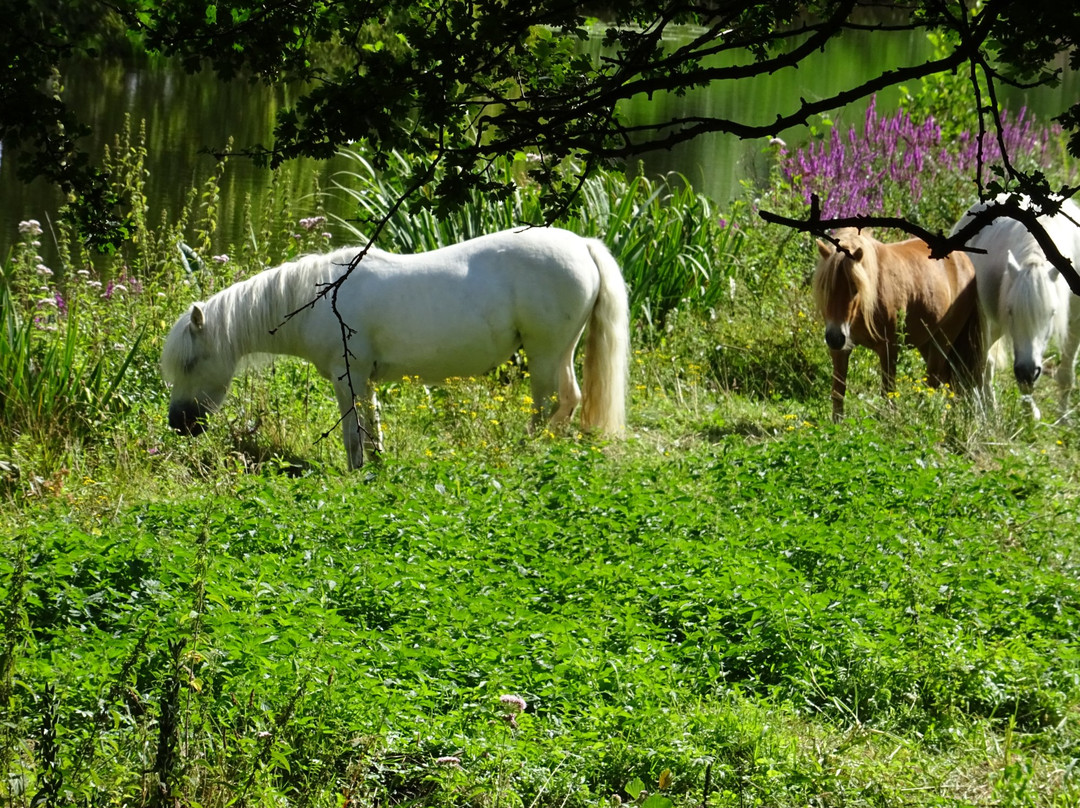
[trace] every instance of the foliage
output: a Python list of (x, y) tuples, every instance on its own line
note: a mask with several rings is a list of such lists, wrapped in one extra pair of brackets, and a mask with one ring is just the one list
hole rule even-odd
[[(119, 303), (121, 297), (138, 291), (138, 281), (111, 282), (105, 287), (85, 272), (70, 282), (71, 295), (66, 296), (47, 284), (40, 287), (30, 278), (47, 279), (53, 274), (33, 252), (34, 239), (42, 233), (37, 221), (30, 220), (19, 225), (26, 237), (19, 252), (22, 260), (11, 263), (0, 279), (0, 374), (6, 381), (0, 393), (0, 442), (9, 443), (21, 433), (43, 443), (64, 435), (80, 438), (89, 436), (127, 405), (119, 385), (139, 348), (141, 335), (133, 332), (130, 345), (115, 341), (102, 346), (102, 338), (120, 325), (115, 316), (110, 322), (88, 321), (81, 313), (86, 302), (99, 293), (104, 300)], [(87, 357), (82, 353), (88, 343), (97, 349)], [(33, 276), (24, 271), (29, 262), (34, 262)], [(96, 335), (86, 333), (101, 328)]]
[[(764, 124), (715, 116), (662, 119), (629, 127), (620, 117), (620, 104), (634, 97), (682, 93), (705, 84), (733, 82), (795, 66), (847, 30), (868, 28), (855, 0), (818, 0), (808, 3), (750, 0), (703, 7), (696, 3), (647, 0), (605, 6), (604, 22), (586, 16), (586, 7), (554, 0), (523, 6), (491, 2), (463, 5), (417, 0), (328, 4), (319, 0), (272, 5), (237, 2), (222, 6), (202, 0), (123, 0), (113, 13), (89, 18), (85, 4), (31, 0), (10, 23), (6, 51), (12, 54), (2, 86), (11, 90), (0, 105), (0, 139), (26, 147), (17, 155), (26, 175), (43, 175), (75, 194), (75, 220), (103, 247), (131, 235), (131, 219), (119, 217), (123, 198), (110, 192), (110, 182), (74, 147), (81, 130), (55, 92), (39, 89), (65, 56), (87, 53), (118, 20), (149, 50), (177, 57), (190, 71), (209, 66), (224, 78), (248, 75), (269, 82), (305, 85), (295, 104), (279, 113), (273, 143), (254, 152), (272, 165), (298, 155), (328, 157), (346, 143), (362, 143), (378, 169), (386, 169), (396, 152), (406, 155), (411, 174), (405, 188), (412, 205), (431, 205), (442, 213), (464, 202), (472, 192), (505, 197), (513, 188), (487, 171), (493, 159), (533, 155), (529, 171), (540, 187), (545, 220), (558, 219), (580, 187), (580, 181), (597, 170), (657, 148), (668, 148), (704, 133), (725, 132), (744, 137), (770, 136), (890, 85), (957, 70), (988, 91), (991, 103), (974, 105), (977, 118), (995, 130), (993, 85), (1010, 80), (1051, 81), (1057, 55), (1079, 60), (1080, 13), (1070, 5), (1045, 0), (1020, 6), (1001, 0), (975, 4), (927, 0), (892, 9), (894, 20), (868, 26), (936, 33), (945, 53), (921, 65), (905, 65), (870, 78), (855, 77), (832, 96), (797, 102)], [(609, 52), (594, 60), (581, 44), (595, 34)], [(1050, 190), (1040, 177), (1016, 177), (1038, 193)], [(1070, 127), (1080, 113), (1075, 110), (1062, 118)]]
[[(643, 315), (648, 326), (662, 323), (668, 311), (686, 301), (696, 307), (711, 307), (729, 293), (730, 286), (720, 277), (741, 249), (744, 236), (740, 224), (745, 206), (736, 205), (726, 219), (709, 199), (697, 192), (678, 174), (654, 180), (640, 173), (629, 179), (616, 172), (601, 172), (583, 181), (580, 193), (557, 223), (581, 235), (604, 239), (620, 264), (629, 287), (632, 316)], [(528, 176), (529, 159), (495, 162), (490, 170), (498, 182), (513, 186), (513, 193), (493, 200), (473, 191), (457, 210), (441, 215), (429, 209), (411, 210), (400, 205), (409, 171), (407, 158), (395, 152), (390, 169), (380, 172), (359, 151), (342, 152), (356, 165), (355, 170), (340, 172), (333, 191), (355, 202), (361, 224), (341, 222), (349, 236), (363, 244), (378, 231), (380, 245), (393, 251), (410, 252), (426, 251), (497, 230), (542, 224), (541, 188)]]
[[(56, 685), (57, 766), (69, 801), (138, 799), (148, 771), (159, 771), (164, 716), (171, 710), (184, 738), (164, 773), (172, 799), (209, 806), (244, 799), (323, 805), (344, 794), (356, 802), (454, 804), (470, 793), (501, 804), (582, 805), (656, 789), (678, 804), (712, 804), (806, 802), (826, 789), (851, 804), (903, 804), (908, 789), (930, 787), (935, 756), (944, 753), (974, 781), (937, 795), (963, 805), (1011, 770), (987, 762), (971, 736), (976, 726), (1013, 726), (1028, 739), (1012, 754), (1043, 773), (1074, 730), (1055, 729), (1076, 701), (1080, 659), (1070, 648), (1080, 615), (1075, 530), (1059, 459), (1014, 457), (988, 472), (938, 448), (935, 430), (915, 426), (900, 440), (872, 421), (856, 426), (795, 425), (772, 439), (749, 441), (734, 431), (677, 452), (615, 454), (575, 440), (535, 441), (504, 461), (432, 457), (373, 469), (368, 484), (322, 475), (236, 479), (228, 492), (137, 503), (119, 510), (46, 508), (19, 525), (2, 556), (29, 559), (21, 580), (9, 561), (0, 566), (3, 599), (18, 606), (30, 630), (16, 635), (9, 738), (34, 738), (45, 683)], [(18, 744), (5, 797), (23, 805), (44, 786), (41, 750)], [(1036, 773), (1047, 802), (1072, 790)], [(528, 706), (510, 721), (499, 696), (521, 696)], [(824, 752), (852, 760), (848, 765), (821, 765)], [(71, 492), (90, 505), (96, 483)]]

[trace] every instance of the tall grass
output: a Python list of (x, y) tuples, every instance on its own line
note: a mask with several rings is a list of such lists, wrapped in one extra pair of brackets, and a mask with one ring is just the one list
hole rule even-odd
[(68, 307), (63, 315), (58, 314), (55, 301), (45, 300), (50, 307), (33, 317), (20, 312), (14, 296), (7, 287), (0, 285), (0, 375), (5, 381), (0, 388), (0, 445), (8, 444), (22, 434), (43, 445), (62, 439), (86, 439), (127, 407), (121, 384), (142, 343), (142, 333), (138, 334), (115, 362), (103, 352), (87, 354), (80, 326), (80, 313), (77, 307)]

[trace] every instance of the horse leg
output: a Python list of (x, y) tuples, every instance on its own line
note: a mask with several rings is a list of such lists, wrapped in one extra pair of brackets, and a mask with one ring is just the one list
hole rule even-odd
[(551, 417), (550, 422), (551, 426), (558, 426), (569, 421), (574, 411), (582, 402), (582, 394), (576, 378), (573, 361), (575, 345), (571, 345), (563, 357), (556, 371), (558, 395), (558, 407), (556, 411)]
[(927, 381), (929, 388), (938, 389), (943, 385), (951, 383), (952, 371), (949, 355), (945, 354), (935, 345), (930, 347), (924, 357), (927, 368)]
[(985, 351), (982, 385), (983, 400), (990, 409), (996, 409), (996, 395), (993, 383), (996, 367), (999, 361), (1005, 361), (1005, 349), (1002, 330), (1000, 326), (989, 318), (985, 317), (983, 332), (983, 347)]
[(830, 350), (833, 368), (831, 398), (834, 423), (842, 420), (844, 411), (844, 400), (846, 392), (846, 380), (851, 350)]
[(363, 436), (367, 431), (362, 423), (360, 409), (356, 408), (355, 400), (358, 398), (366, 401), (366, 379), (358, 385), (350, 385), (349, 379), (343, 372), (340, 376), (335, 376), (333, 380), (335, 395), (341, 417), (342, 436), (348, 463), (349, 470), (360, 469), (364, 463), (364, 446)]
[(891, 340), (885, 342), (877, 350), (880, 362), (882, 395), (887, 398), (895, 391), (895, 382), (898, 357), (899, 343)]
[(547, 357), (536, 354), (534, 349), (528, 349), (530, 387), (532, 399), (532, 417), (530, 425), (530, 432), (539, 429), (547, 422), (554, 427), (557, 418), (563, 415), (562, 401), (558, 399), (553, 407), (553, 402), (562, 380), (563, 368), (552, 363)]
[(381, 427), (380, 407), (374, 386), (373, 386), (365, 402), (364, 409), (364, 420), (366, 427), (362, 436), (365, 452), (370, 454), (376, 460), (383, 450), (383, 435)]
[(1055, 379), (1059, 389), (1060, 414), (1063, 418), (1068, 414), (1071, 392), (1075, 382), (1075, 366), (1078, 350), (1080, 350), (1080, 318), (1071, 321), (1061, 351), (1060, 363), (1055, 375)]

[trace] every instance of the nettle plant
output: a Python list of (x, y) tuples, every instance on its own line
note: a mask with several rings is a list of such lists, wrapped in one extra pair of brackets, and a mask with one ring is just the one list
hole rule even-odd
[[(861, 130), (830, 128), (827, 135), (789, 153), (782, 145), (778, 151), (778, 192), (807, 205), (815, 194), (820, 201), (823, 218), (859, 215), (901, 215), (937, 228), (949, 228), (976, 197), (975, 175), (980, 171), (984, 183), (996, 177), (995, 168), (1002, 164), (1001, 144), (994, 132), (961, 131), (954, 137), (946, 137), (938, 120), (931, 114), (919, 121), (903, 108), (888, 116), (880, 114), (874, 98), (865, 114)], [(1022, 170), (1041, 171), (1052, 177), (1067, 180), (1075, 171), (1067, 154), (1060, 126), (1041, 126), (1024, 108), (1017, 114), (1002, 113), (1002, 141), (1012, 163)]]

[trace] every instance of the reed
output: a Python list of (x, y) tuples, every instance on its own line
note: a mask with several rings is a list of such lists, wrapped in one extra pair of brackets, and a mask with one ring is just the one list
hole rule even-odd
[(65, 315), (27, 317), (19, 312), (14, 298), (6, 287), (0, 285), (0, 377), (6, 380), (0, 391), (0, 442), (9, 443), (24, 433), (41, 443), (65, 435), (88, 438), (109, 415), (123, 410), (125, 403), (120, 391), (121, 382), (141, 344), (142, 336), (138, 335), (114, 369), (103, 355), (84, 355), (77, 310), (69, 309)]

